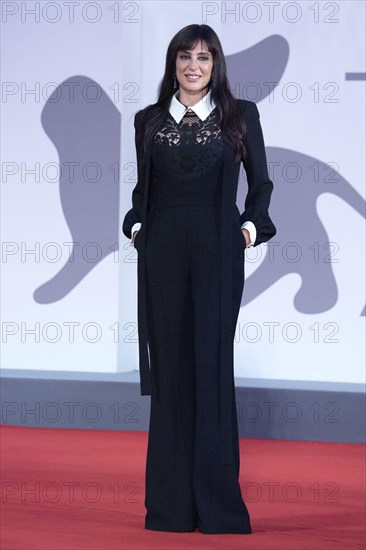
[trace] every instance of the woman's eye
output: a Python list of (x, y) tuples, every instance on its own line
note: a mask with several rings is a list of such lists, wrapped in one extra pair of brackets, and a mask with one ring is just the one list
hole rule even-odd
[[(206, 61), (208, 60), (208, 57), (204, 56), (200, 56), (199, 59)], [(179, 57), (183, 59), (184, 58), (190, 57), (187, 55), (183, 54), (182, 53)]]

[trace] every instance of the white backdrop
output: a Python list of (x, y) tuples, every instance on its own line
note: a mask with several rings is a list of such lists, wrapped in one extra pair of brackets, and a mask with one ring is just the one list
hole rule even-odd
[[(6, 368), (98, 372), (130, 371), (137, 368), (137, 304), (136, 253), (121, 232), (122, 219), (131, 205), (131, 193), (136, 181), (133, 114), (156, 99), (158, 86), (164, 70), (166, 49), (172, 36), (185, 25), (204, 22), (214, 28), (222, 42), (234, 96), (257, 101), (274, 185), (272, 219), (281, 230), (271, 243), (246, 252), (246, 281), (235, 346), (235, 375), (253, 378), (363, 382), (365, 279), (364, 249), (365, 113), (365, 48), (364, 37), (365, 3), (359, 1), (337, 2), (76, 2), (2, 2), (2, 11), (2, 300), (2, 366)], [(245, 183), (242, 177), (238, 197), (239, 210), (243, 211)]]

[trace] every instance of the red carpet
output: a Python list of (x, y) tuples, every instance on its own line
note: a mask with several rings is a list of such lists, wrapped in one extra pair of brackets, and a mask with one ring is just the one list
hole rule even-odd
[(327, 443), (241, 439), (241, 488), (251, 517), (253, 533), (249, 535), (206, 535), (196, 531), (192, 533), (173, 533), (144, 530), (144, 473), (147, 438), (147, 432), (41, 429), (4, 426), (1, 433), (2, 500), (1, 527), (1, 550), (61, 550), (110, 549), (123, 550), (163, 549), (176, 550), (212, 549), (305, 550), (353, 550), (365, 548), (365, 476), (365, 454), (363, 445)]

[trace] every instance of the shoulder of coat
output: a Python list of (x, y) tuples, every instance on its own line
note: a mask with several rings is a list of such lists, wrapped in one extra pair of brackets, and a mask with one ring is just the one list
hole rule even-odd
[(241, 99), (237, 99), (237, 101), (239, 105), (244, 111), (251, 108), (251, 109), (255, 108), (256, 105), (255, 102), (249, 100)]
[(136, 116), (140, 116), (143, 117), (147, 116), (152, 115), (157, 108), (157, 104), (151, 104), (149, 105), (148, 105), (144, 108), (136, 112)]

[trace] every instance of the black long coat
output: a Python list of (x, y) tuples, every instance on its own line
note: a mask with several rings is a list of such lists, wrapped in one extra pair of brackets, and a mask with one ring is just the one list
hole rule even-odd
[[(224, 147), (223, 186), (221, 217), (221, 240), (220, 244), (221, 262), (221, 365), (221, 418), (222, 464), (232, 464), (233, 457), (230, 452), (231, 430), (232, 376), (229, 366), (233, 361), (232, 306), (231, 294), (232, 290), (232, 225), (230, 216), (236, 203), (237, 191), (241, 161), (234, 161), (234, 150), (223, 130)], [(151, 144), (144, 155), (142, 148), (142, 139), (144, 126), (155, 111), (156, 103), (151, 110), (144, 109), (137, 112), (134, 119), (138, 180), (132, 194), (132, 208), (126, 213), (121, 230), (127, 238), (131, 240), (131, 230), (134, 222), (142, 222), (138, 255), (138, 323), (140, 386), (141, 395), (151, 395), (150, 363), (149, 358), (147, 336), (145, 269), (144, 252), (146, 235), (151, 153)], [(276, 234), (276, 229), (268, 213), (273, 184), (269, 178), (263, 136), (256, 104), (247, 100), (237, 99), (247, 127), (247, 136), (246, 140), (247, 156), (243, 163), (247, 175), (248, 189), (243, 212), (239, 215), (241, 224), (249, 220), (255, 224), (257, 232), (254, 246), (267, 241)]]

